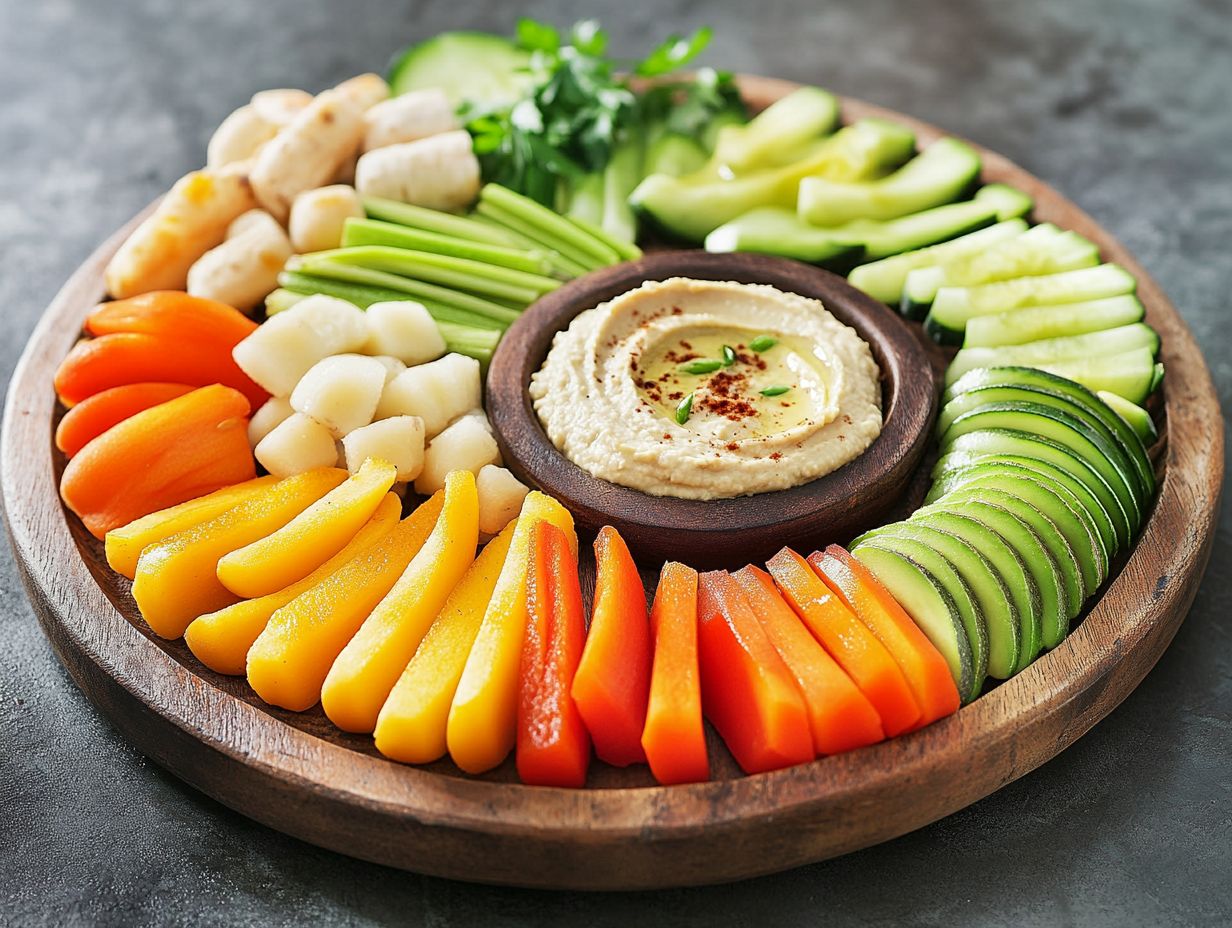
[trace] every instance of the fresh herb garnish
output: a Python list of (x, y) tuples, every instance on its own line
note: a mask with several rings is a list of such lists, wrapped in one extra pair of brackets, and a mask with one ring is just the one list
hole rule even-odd
[(750, 343), (750, 347), (753, 351), (758, 352), (766, 351), (778, 344), (778, 339), (768, 335), (761, 335), (754, 338)]
[(777, 385), (775, 386), (768, 387), (759, 391), (762, 396), (771, 397), (781, 396), (789, 391), (792, 387)]
[(675, 408), (675, 419), (678, 424), (683, 426), (688, 420), (691, 414), (694, 398), (694, 393), (690, 392)]
[(724, 367), (729, 367), (735, 364), (738, 359), (736, 352), (730, 345), (722, 345), (722, 362)]
[(685, 373), (689, 374), (700, 375), (711, 373), (723, 366), (723, 362), (713, 359), (699, 359), (682, 365), (680, 369)]

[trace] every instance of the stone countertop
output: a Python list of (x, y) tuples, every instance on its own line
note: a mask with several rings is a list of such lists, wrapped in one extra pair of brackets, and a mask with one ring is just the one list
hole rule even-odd
[[(381, 68), (398, 46), (448, 28), (508, 29), (518, 11), (562, 23), (600, 16), (619, 50), (645, 50), (664, 33), (710, 23), (716, 28), (708, 63), (818, 84), (913, 114), (998, 150), (1069, 195), (1125, 243), (1167, 290), (1203, 345), (1224, 403), (1232, 389), (1232, 340), (1227, 319), (1232, 233), (1232, 4), (1225, 0), (1166, 0), (818, 4), (809, 1), (601, 3), (354, 0), (2, 0), (6, 28), (0, 31), (0, 123), (5, 141), (0, 184), (0, 363), (9, 372), (41, 311), (67, 276), (105, 236), (201, 160), (212, 127), (255, 90), (282, 85), (320, 89), (356, 72)], [(771, 925), (1216, 925), (1232, 921), (1232, 581), (1232, 522), (1223, 513), (1207, 579), (1174, 643), (1145, 681), (1109, 718), (1053, 762), (964, 811), (896, 841), (817, 866), (725, 887), (627, 895), (552, 894), (474, 886), (396, 872), (314, 848), (250, 822), (179, 783), (123, 743), (71, 683), (36, 624), (5, 545), (0, 585), (0, 922), (6, 925), (554, 924)]]

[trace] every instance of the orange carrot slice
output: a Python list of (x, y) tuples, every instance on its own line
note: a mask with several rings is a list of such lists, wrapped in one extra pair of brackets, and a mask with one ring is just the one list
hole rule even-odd
[(698, 635), (702, 699), (705, 715), (713, 723), (741, 768), (748, 773), (762, 772), (812, 760), (815, 752), (804, 700), (794, 678), (759, 623), (740, 585), (725, 571), (715, 571), (700, 575), (698, 606)]
[(607, 763), (621, 767), (646, 760), (640, 740), (645, 724), (652, 656), (649, 624), (644, 587), (636, 566), (623, 539), (612, 526), (603, 526), (594, 543), (597, 567), (594, 608), (585, 646), (571, 692), (594, 742), (597, 755)]
[(733, 574), (743, 589), (762, 627), (795, 679), (805, 700), (815, 749), (820, 754), (834, 754), (883, 740), (884, 734), (879, 714), (868, 699), (811, 634), (797, 615), (782, 597), (769, 574), (757, 567), (750, 565)]
[(894, 658), (903, 672), (921, 710), (920, 726), (957, 711), (960, 704), (960, 696), (945, 659), (893, 597), (866, 567), (839, 545), (831, 545), (823, 552), (815, 552), (808, 560), (824, 582), (865, 625), (869, 627)]
[(116, 333), (141, 333), (155, 335), (168, 335), (191, 341), (204, 341), (225, 344), (229, 349), (257, 329), (257, 324), (236, 309), (223, 303), (179, 291), (153, 291), (126, 299), (102, 303), (89, 314), (85, 324), (86, 331), (95, 336)]
[(852, 679), (877, 710), (888, 737), (913, 729), (921, 715), (920, 709), (902, 672), (892, 656), (876, 637), (826, 585), (800, 555), (785, 547), (769, 561), (769, 570), (784, 596), (820, 643)]
[(95, 394), (68, 410), (58, 425), (55, 436), (56, 446), (70, 458), (96, 437), (121, 422), (140, 412), (192, 391), (195, 387), (176, 383), (135, 383), (112, 388)]
[(706, 781), (710, 777), (702, 710), (697, 638), (698, 576), (696, 570), (676, 562), (667, 562), (662, 569), (651, 612), (651, 623), (654, 640), (653, 662), (646, 722), (641, 741), (651, 770), (658, 782), (668, 784)]

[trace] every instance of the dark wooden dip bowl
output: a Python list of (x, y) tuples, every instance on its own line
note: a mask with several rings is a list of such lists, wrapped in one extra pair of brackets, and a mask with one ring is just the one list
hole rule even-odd
[[(507, 466), (522, 480), (558, 498), (572, 511), (580, 530), (593, 532), (607, 523), (617, 528), (640, 560), (653, 565), (668, 559), (684, 559), (693, 566), (736, 567), (767, 558), (785, 544), (810, 550), (830, 541), (844, 543), (863, 530), (883, 523), (907, 488), (927, 444), (937, 410), (938, 385), (928, 354), (904, 321), (884, 305), (857, 290), (836, 274), (794, 261), (754, 254), (712, 254), (700, 251), (664, 251), (580, 277), (538, 300), (510, 327), (494, 354), (487, 380), (487, 410)], [(533, 407), (528, 388), (532, 374), (542, 365), (555, 334), (567, 327), (577, 314), (645, 283), (676, 277), (766, 284), (821, 301), (838, 320), (854, 328), (870, 346), (881, 372), (883, 429), (864, 453), (828, 475), (789, 489), (725, 499), (700, 500), (651, 495), (592, 476), (564, 456), (549, 439)]]

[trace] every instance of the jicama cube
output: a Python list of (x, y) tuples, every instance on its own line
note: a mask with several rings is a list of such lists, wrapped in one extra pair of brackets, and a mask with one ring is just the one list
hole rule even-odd
[(500, 463), (500, 452), (494, 437), (473, 417), (464, 416), (434, 437), (425, 450), (422, 471), (414, 484), (417, 493), (428, 495), (444, 487), (446, 477), (451, 471), (466, 470), (477, 474), (485, 465)]
[(480, 405), (482, 392), (479, 362), (475, 359), (452, 352), (435, 361), (409, 368), (397, 376), (386, 385), (374, 418), (381, 419), (399, 415), (416, 415), (424, 420), (426, 437), (431, 438), (439, 433), (455, 418)]
[(416, 416), (398, 416), (379, 420), (351, 432), (342, 440), (346, 456), (346, 468), (354, 475), (368, 458), (378, 458), (390, 462), (397, 470), (396, 482), (403, 483), (413, 480), (420, 475), (423, 467), (425, 444), (423, 420)]
[(413, 301), (391, 301), (371, 304), (366, 311), (370, 338), (365, 348), (366, 353), (394, 356), (409, 365), (418, 365), (440, 358), (446, 352), (446, 343), (436, 323), (423, 305)]
[(374, 359), (381, 363), (385, 367), (386, 373), (386, 384), (407, 368), (407, 365), (397, 358), (386, 355), (375, 355)]
[(316, 468), (336, 465), (337, 452), (333, 435), (323, 426), (310, 417), (300, 413), (294, 413), (263, 438), (254, 451), (255, 458), (273, 475), (281, 478), (290, 476)]
[(520, 481), (508, 469), (492, 464), (481, 467), (476, 479), (479, 508), (479, 530), (486, 535), (497, 535), (513, 519), (517, 517), (529, 488)]
[(276, 427), (292, 415), (295, 411), (286, 397), (270, 397), (251, 417), (248, 426), (248, 438), (250, 445), (254, 448)]
[(291, 242), (296, 252), (301, 254), (336, 248), (341, 244), (344, 225), (347, 218), (365, 216), (361, 202), (354, 188), (343, 184), (335, 184), (309, 190), (297, 195), (292, 204), (288, 228)]
[(306, 372), (319, 361), (329, 356), (359, 350), (368, 339), (367, 323), (363, 311), (351, 303), (320, 294), (307, 297), (267, 321), (232, 349), (234, 360), (249, 377), (274, 396), (288, 396)]
[(310, 416), (328, 429), (337, 439), (371, 422), (382, 394), (386, 375), (385, 367), (373, 358), (355, 354), (340, 354), (321, 360), (310, 369), (299, 382), (290, 397), (291, 406), (298, 412)]

